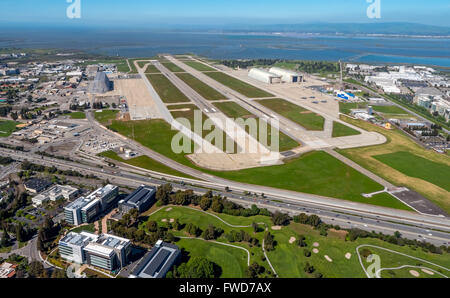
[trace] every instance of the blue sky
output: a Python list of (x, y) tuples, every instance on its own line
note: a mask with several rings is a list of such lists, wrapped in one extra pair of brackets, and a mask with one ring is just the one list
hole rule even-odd
[[(94, 25), (98, 24), (113, 25), (125, 25), (136, 26), (162, 24), (217, 24), (256, 23), (260, 24), (269, 23), (359, 22), (372, 22), (366, 15), (366, 10), (369, 4), (364, 0), (194, 0), (81, 0), (82, 16), (81, 20), (69, 20), (66, 16), (66, 9), (69, 4), (64, 0), (0, 0), (0, 23), (16, 24), (21, 23), (46, 24), (73, 24)], [(445, 0), (381, 0), (382, 15), (381, 22), (412, 22), (436, 25), (450, 26), (450, 2)]]

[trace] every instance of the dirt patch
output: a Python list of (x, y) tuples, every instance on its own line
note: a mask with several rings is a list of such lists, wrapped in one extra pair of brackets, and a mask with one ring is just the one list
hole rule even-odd
[(346, 237), (348, 233), (347, 231), (341, 230), (329, 229), (329, 236), (344, 240), (345, 240)]
[(333, 262), (333, 260), (327, 255), (325, 255), (324, 258), (329, 262)]
[(318, 247), (321, 245), (317, 242), (316, 242), (314, 243), (313, 244), (314, 247)]
[(419, 277), (420, 276), (419, 272), (418, 272), (415, 270), (410, 270), (409, 272), (412, 276), (417, 277)]
[(314, 112), (310, 111), (304, 111), (300, 112), (300, 114), (311, 114)]
[(319, 250), (316, 248), (315, 248), (311, 251), (314, 251), (312, 252), (316, 254), (319, 253)]
[(431, 271), (427, 269), (421, 269), (421, 271), (429, 275), (434, 275), (434, 272)]
[(351, 257), (352, 256), (351, 253), (347, 253), (345, 256), (345, 258), (349, 260)]
[(280, 226), (272, 226), (271, 229), (274, 230), (281, 230), (282, 227)]
[(291, 237), (289, 241), (290, 244), (294, 243), (296, 240), (296, 238), (295, 237)]

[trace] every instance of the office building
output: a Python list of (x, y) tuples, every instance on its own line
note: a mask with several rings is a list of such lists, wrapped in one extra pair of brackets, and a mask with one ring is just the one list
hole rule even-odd
[(180, 259), (181, 253), (180, 249), (175, 245), (168, 243), (159, 240), (155, 245), (152, 250), (148, 253), (144, 257), (134, 270), (130, 277), (131, 278), (164, 278), (173, 265), (177, 263)]
[(97, 235), (85, 232), (77, 233), (73, 232), (69, 232), (68, 234), (59, 241), (59, 252), (62, 258), (72, 263), (83, 264), (86, 260), (85, 256), (84, 247), (92, 241), (96, 241), (99, 237)]
[(142, 185), (124, 199), (119, 202), (119, 210), (124, 214), (129, 212), (133, 209), (137, 209), (140, 213), (145, 211), (151, 207), (155, 203), (156, 199), (155, 197), (156, 193), (156, 187), (146, 186)]
[(69, 186), (56, 185), (36, 196), (32, 198), (33, 205), (36, 207), (39, 206), (48, 201), (54, 201), (58, 200), (63, 199), (69, 200), (75, 198), (76, 196), (79, 192), (79, 190), (73, 187)]

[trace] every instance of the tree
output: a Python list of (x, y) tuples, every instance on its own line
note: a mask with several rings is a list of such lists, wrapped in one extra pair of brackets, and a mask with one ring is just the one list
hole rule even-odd
[(172, 228), (178, 231), (181, 229), (181, 225), (178, 219), (175, 219), (175, 220), (172, 225), (174, 227)]
[(38, 278), (43, 277), (44, 273), (44, 267), (41, 262), (37, 261), (33, 261), (29, 264), (29, 268), (28, 272), (31, 278)]
[(192, 257), (188, 263), (184, 263), (179, 267), (177, 268), (177, 272), (181, 278), (214, 278), (215, 276), (214, 264), (204, 257)]
[(216, 212), (217, 213), (222, 213), (223, 209), (223, 205), (222, 204), (218, 199), (214, 199), (214, 200), (211, 206), (212, 211)]
[(307, 262), (304, 267), (304, 271), (307, 273), (312, 273), (316, 270), (315, 269), (312, 265), (311, 266), (309, 262)]
[(157, 221), (148, 221), (146, 225), (148, 230), (150, 231), (148, 232), (156, 232), (158, 227), (157, 223), (155, 222)]
[(266, 232), (264, 238), (264, 248), (265, 250), (270, 251), (274, 249), (275, 245), (274, 240), (274, 236), (269, 233), (271, 232)]
[(300, 234), (297, 241), (297, 245), (300, 247), (305, 247), (307, 246), (307, 242), (306, 244), (305, 240), (306, 239), (305, 236), (301, 235)]
[(265, 272), (265, 268), (264, 267), (259, 265), (259, 264), (255, 262), (249, 266), (246, 271), (246, 277), (249, 278), (256, 278), (261, 274)]
[(257, 223), (253, 222), (252, 225), (253, 230), (255, 234), (259, 231), (259, 227)]
[(272, 215), (272, 222), (276, 225), (280, 225), (285, 226), (283, 225), (288, 225), (289, 223), (290, 218), (289, 215), (282, 213), (278, 211)]
[(173, 188), (171, 184), (166, 184), (159, 186), (157, 189), (156, 195), (155, 195), (157, 200), (161, 202), (163, 205), (167, 205), (169, 203), (170, 199), (170, 195), (172, 192)]
[(24, 237), (25, 235), (24, 230), (22, 224), (21, 225), (20, 223), (15, 226), (15, 232), (17, 241), (22, 242), (26, 239), (23, 239), (26, 237)]
[(3, 233), (0, 243), (0, 247), (7, 247), (9, 243), (9, 236), (6, 230), (6, 227), (3, 231)]
[(200, 204), (199, 204), (202, 209), (203, 210), (205, 211), (209, 209), (211, 205), (211, 199), (205, 196), (200, 200)]
[(304, 256), (309, 258), (311, 255), (311, 251), (307, 249), (304, 249)]

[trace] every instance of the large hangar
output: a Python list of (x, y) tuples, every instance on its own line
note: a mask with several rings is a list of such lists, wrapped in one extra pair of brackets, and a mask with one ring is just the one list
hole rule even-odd
[(248, 76), (259, 81), (270, 84), (279, 83), (281, 82), (281, 76), (278, 75), (270, 72), (263, 69), (256, 68), (252, 68), (249, 72)]
[(271, 67), (273, 68), (270, 68), (269, 72), (277, 75), (280, 76), (282, 81), (288, 83), (299, 83), (303, 81), (303, 79), (302, 75), (296, 72), (289, 70), (288, 70), (281, 68), (275, 67)]

